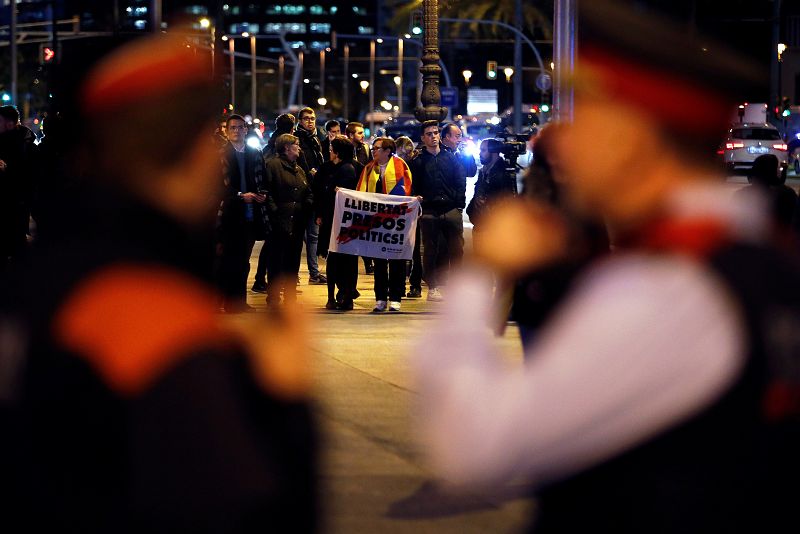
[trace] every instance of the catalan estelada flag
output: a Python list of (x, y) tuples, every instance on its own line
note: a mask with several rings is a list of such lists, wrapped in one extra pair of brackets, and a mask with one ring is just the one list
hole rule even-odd
[(410, 196), (412, 180), (411, 172), (408, 166), (402, 158), (392, 155), (387, 164), (380, 190), (376, 190), (380, 176), (380, 168), (375, 160), (370, 161), (363, 170), (356, 188), (357, 191), (378, 193), (394, 195)]

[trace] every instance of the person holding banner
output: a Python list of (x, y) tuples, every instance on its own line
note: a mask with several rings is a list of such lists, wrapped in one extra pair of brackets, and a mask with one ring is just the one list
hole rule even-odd
[[(378, 137), (373, 143), (373, 160), (367, 164), (362, 172), (356, 188), (357, 191), (395, 195), (410, 196), (412, 179), (411, 172), (405, 161), (401, 158), (395, 155), (396, 147), (395, 141), (387, 137)], [(387, 308), (387, 298), (390, 311), (400, 311), (401, 301), (405, 293), (405, 269), (406, 261), (399, 259), (392, 260), (379, 258), (373, 258), (374, 270), (374, 287), (376, 302), (373, 312), (384, 312)]]
[[(319, 241), (317, 252), (320, 256), (327, 256), (326, 271), (327, 276), (328, 296), (325, 308), (329, 310), (336, 309), (346, 311), (353, 309), (353, 300), (357, 298), (358, 256), (330, 251), (329, 244), (333, 223), (336, 200), (336, 190), (340, 188), (355, 189), (363, 166), (354, 159), (355, 147), (345, 136), (339, 135), (330, 140), (330, 159), (321, 166), (314, 183), (314, 209), (316, 221), (320, 228)], [(338, 296), (334, 293), (338, 286)]]

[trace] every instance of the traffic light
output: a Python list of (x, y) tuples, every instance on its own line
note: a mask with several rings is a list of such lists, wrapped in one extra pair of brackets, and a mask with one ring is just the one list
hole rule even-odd
[(781, 101), (781, 106), (782, 110), (781, 117), (786, 118), (790, 116), (791, 114), (790, 104), (790, 100), (789, 97), (783, 97)]
[(423, 32), (423, 14), (421, 10), (417, 10), (412, 13), (411, 18), (411, 28), (410, 33), (416, 36), (420, 36)]
[(487, 61), (486, 74), (487, 79), (492, 80), (497, 79), (497, 61)]
[(56, 60), (56, 52), (55, 48), (49, 45), (40, 44), (40, 63), (44, 65), (53, 64)]

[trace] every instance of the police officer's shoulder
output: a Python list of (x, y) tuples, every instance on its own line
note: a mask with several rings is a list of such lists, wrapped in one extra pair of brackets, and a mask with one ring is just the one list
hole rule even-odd
[(54, 336), (61, 346), (84, 358), (114, 391), (128, 395), (140, 393), (191, 354), (194, 348), (224, 343), (225, 334), (217, 328), (215, 295), (203, 285), (184, 274), (165, 266), (129, 264), (114, 264), (99, 270), (80, 282), (65, 300), (55, 315), (53, 326)]

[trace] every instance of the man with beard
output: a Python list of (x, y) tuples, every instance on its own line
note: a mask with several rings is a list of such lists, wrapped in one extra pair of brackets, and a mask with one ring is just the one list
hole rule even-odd
[(482, 166), (479, 172), (473, 196), (465, 211), (476, 229), (478, 228), (478, 221), (489, 206), (491, 202), (502, 196), (512, 196), (517, 194), (515, 176), (505, 171), (505, 163), (500, 156), (500, 152), (503, 146), (501, 142), (494, 139), (484, 139), (480, 145), (480, 159)]

